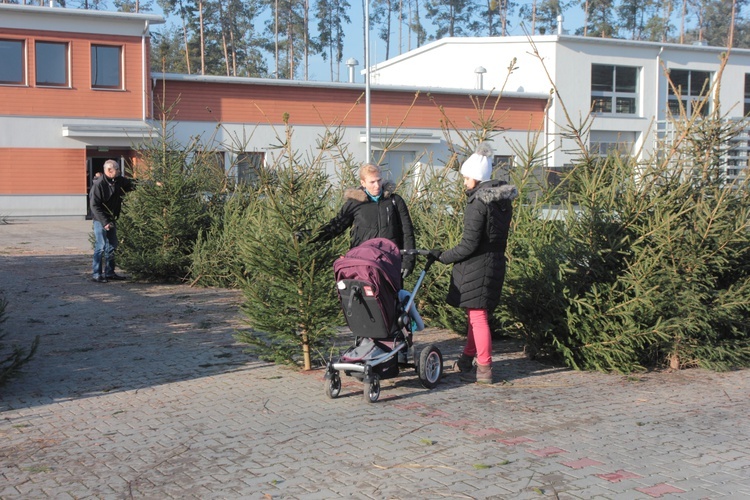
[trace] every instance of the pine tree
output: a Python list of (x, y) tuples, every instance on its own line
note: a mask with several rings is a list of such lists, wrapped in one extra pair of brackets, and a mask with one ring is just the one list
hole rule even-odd
[(311, 369), (314, 356), (322, 361), (327, 357), (322, 353), (329, 345), (336, 326), (342, 324), (331, 264), (341, 250), (337, 245), (310, 243), (310, 231), (319, 226), (333, 214), (329, 195), (331, 187), (324, 168), (323, 153), (304, 155), (293, 150), (291, 142), (292, 130), (288, 130), (277, 154), (260, 180), (260, 196), (251, 209), (246, 211), (238, 250), (248, 276), (242, 282), (245, 301), (242, 307), (250, 329), (238, 333), (236, 337), (239, 341), (250, 344), (263, 359), (289, 364), (301, 363), (304, 369)]
[[(0, 386), (2, 386), (6, 381), (20, 370), (22, 366), (32, 358), (38, 347), (40, 338), (37, 334), (27, 352), (25, 349), (16, 345), (11, 345), (9, 350), (1, 341), (6, 335), (1, 327), (0, 328)], [(6, 320), (5, 311), (7, 306), (7, 302), (4, 297), (0, 296), (0, 326)]]
[(201, 233), (207, 231), (216, 212), (222, 209), (225, 195), (226, 177), (223, 166), (218, 163), (215, 156), (196, 140), (185, 146), (177, 144), (166, 120), (162, 125), (162, 132), (140, 148), (141, 157), (136, 169), (137, 189), (125, 196), (121, 217), (117, 224), (120, 241), (117, 256), (117, 263), (138, 279), (165, 281), (180, 281), (188, 278), (194, 246)]

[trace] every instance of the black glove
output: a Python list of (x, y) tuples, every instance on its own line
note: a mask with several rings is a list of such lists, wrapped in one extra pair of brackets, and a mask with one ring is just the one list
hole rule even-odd
[(427, 259), (430, 261), (439, 261), (440, 258), (442, 254), (442, 251), (438, 249), (431, 249), (428, 254)]
[(402, 278), (407, 278), (413, 271), (415, 264), (415, 260), (413, 256), (409, 256), (405, 255), (402, 259), (402, 266), (401, 270)]
[(308, 229), (302, 229), (294, 234), (296, 240), (301, 241), (299, 240), (304, 240), (308, 239), (311, 235), (311, 231)]

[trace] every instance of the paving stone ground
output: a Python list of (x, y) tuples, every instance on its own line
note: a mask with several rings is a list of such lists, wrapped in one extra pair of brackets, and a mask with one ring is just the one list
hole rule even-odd
[(435, 390), (424, 389), (413, 372), (383, 382), (379, 402), (367, 404), (359, 381), (345, 376), (341, 396), (332, 400), (324, 396), (323, 369), (300, 372), (258, 361), (233, 340), (232, 333), (243, 326), (238, 291), (128, 282), (100, 284), (90, 282), (90, 221), (53, 220), (20, 220), (0, 226), (0, 289), (9, 302), (4, 342), (26, 346), (39, 334), (40, 348), (23, 373), (0, 390), (0, 498), (188, 498), (393, 499), (438, 498), (689, 499), (750, 498), (750, 371), (716, 373), (697, 369), (653, 372), (629, 376), (577, 372), (528, 361), (517, 342), (497, 341), (494, 347), (495, 384), (488, 387), (461, 383), (450, 367), (461, 349), (462, 340), (446, 331), (430, 329), (416, 339), (419, 346), (435, 343), (445, 356), (446, 376)]

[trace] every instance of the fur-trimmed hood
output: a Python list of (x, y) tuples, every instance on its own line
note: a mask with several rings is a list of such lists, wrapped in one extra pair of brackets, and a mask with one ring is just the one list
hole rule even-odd
[(476, 198), (486, 204), (503, 200), (515, 200), (518, 196), (518, 192), (515, 185), (507, 184), (500, 185), (495, 185), (486, 187), (482, 186), (479, 187), (474, 194)]
[[(363, 186), (346, 189), (344, 195), (346, 199), (350, 199), (361, 202), (367, 201), (368, 197)], [(389, 199), (395, 192), (396, 184), (390, 181), (384, 183), (381, 192), (382, 199)]]

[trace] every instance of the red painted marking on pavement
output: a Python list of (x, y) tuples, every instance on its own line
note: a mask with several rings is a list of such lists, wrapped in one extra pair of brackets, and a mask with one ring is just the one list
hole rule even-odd
[(452, 415), (450, 413), (440, 410), (435, 410), (433, 411), (428, 413), (424, 413), (423, 416), (428, 417), (442, 417), (444, 418), (449, 417)]
[(660, 484), (646, 488), (636, 488), (636, 490), (655, 498), (661, 497), (662, 495), (672, 493), (685, 493), (685, 491), (665, 483)]
[(561, 464), (574, 469), (581, 469), (585, 467), (600, 465), (603, 465), (603, 463), (587, 458), (582, 458), (582, 459), (570, 462), (565, 462)]
[(466, 433), (472, 435), (482, 437), (499, 434), (503, 434), (504, 431), (494, 428), (487, 428), (489, 429), (470, 430), (466, 430)]
[(513, 446), (524, 443), (534, 442), (534, 440), (529, 438), (523, 437), (518, 437), (514, 438), (497, 440), (499, 442), (505, 444), (509, 446)]
[(624, 479), (640, 478), (642, 476), (623, 470), (619, 470), (615, 472), (607, 474), (597, 474), (596, 476), (611, 482), (618, 482)]
[(529, 450), (530, 453), (543, 457), (547, 457), (558, 454), (562, 453), (566, 453), (566, 450), (554, 447), (545, 448), (536, 450)]
[(426, 405), (419, 403), (411, 403), (407, 404), (397, 404), (393, 406), (396, 408), (407, 410), (413, 410), (422, 409), (426, 407)]
[(461, 428), (470, 426), (474, 424), (476, 422), (469, 420), (454, 420), (456, 421), (451, 421), (441, 422), (441, 424), (450, 427), (457, 428)]

